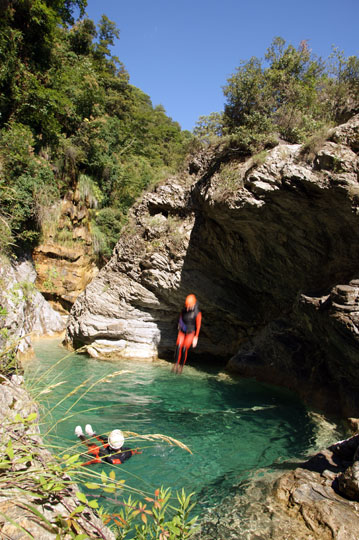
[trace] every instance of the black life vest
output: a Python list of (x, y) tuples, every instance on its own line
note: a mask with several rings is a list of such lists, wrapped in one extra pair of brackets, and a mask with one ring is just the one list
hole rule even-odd
[(184, 308), (181, 313), (179, 324), (181, 331), (187, 334), (191, 333), (196, 331), (196, 319), (199, 313), (199, 307), (197, 302), (193, 310), (188, 310)]

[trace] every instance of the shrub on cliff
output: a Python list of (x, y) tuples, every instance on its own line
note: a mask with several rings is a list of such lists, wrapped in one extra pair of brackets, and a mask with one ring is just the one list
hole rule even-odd
[(244, 152), (255, 153), (268, 146), (272, 146), (280, 138), (292, 143), (302, 142), (326, 126), (344, 121), (359, 110), (359, 58), (352, 56), (346, 59), (342, 52), (335, 49), (326, 62), (312, 53), (306, 41), (302, 41), (298, 48), (286, 43), (284, 39), (276, 37), (265, 54), (264, 61), (256, 57), (242, 62), (223, 88), (225, 103), (223, 114), (213, 113), (207, 117), (200, 117), (194, 132), (202, 141), (209, 142), (217, 137), (224, 137), (230, 145), (235, 145)]

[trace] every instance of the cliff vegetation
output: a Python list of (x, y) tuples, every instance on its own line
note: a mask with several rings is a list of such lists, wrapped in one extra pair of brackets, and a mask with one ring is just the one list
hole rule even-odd
[[(80, 220), (90, 233), (94, 250), (101, 257), (109, 257), (130, 206), (141, 192), (157, 179), (175, 168), (183, 156), (190, 134), (182, 131), (179, 125), (167, 116), (162, 106), (153, 107), (150, 98), (139, 89), (129, 83), (129, 75), (119, 59), (111, 55), (111, 47), (119, 36), (117, 26), (104, 15), (97, 24), (85, 16), (86, 0), (31, 0), (25, 3), (6, 0), (0, 4), (0, 231), (2, 239), (1, 251), (30, 248), (50, 236), (56, 242), (66, 245), (85, 242), (84, 235), (73, 235), (73, 220), (60, 213), (60, 201), (65, 197), (74, 200), (78, 210), (84, 207), (89, 210)], [(74, 12), (80, 15), (75, 21)]]

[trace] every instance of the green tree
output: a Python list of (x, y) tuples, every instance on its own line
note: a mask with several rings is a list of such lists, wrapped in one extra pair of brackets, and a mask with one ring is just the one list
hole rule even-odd
[(224, 125), (230, 133), (238, 128), (251, 125), (260, 133), (267, 129), (267, 124), (263, 119), (269, 119), (276, 127), (280, 136), (292, 142), (299, 142), (313, 130), (319, 127), (325, 113), (322, 103), (319, 97), (319, 91), (325, 80), (325, 66), (323, 62), (312, 54), (306, 43), (302, 42), (297, 49), (291, 45), (287, 45), (282, 38), (277, 37), (273, 41), (265, 56), (266, 66), (257, 58), (252, 58), (247, 62), (242, 63), (224, 88), (224, 94), (226, 98), (224, 117)]

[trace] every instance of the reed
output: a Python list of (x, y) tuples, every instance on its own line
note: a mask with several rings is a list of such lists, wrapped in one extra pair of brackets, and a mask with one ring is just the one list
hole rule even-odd
[[(194, 505), (191, 501), (193, 494), (187, 495), (183, 492), (172, 495), (171, 490), (160, 487), (154, 494), (131, 486), (131, 474), (122, 467), (107, 464), (105, 468), (111, 467), (110, 473), (81, 466), (87, 450), (78, 440), (64, 449), (62, 440), (57, 440), (55, 433), (59, 423), (68, 421), (80, 412), (74, 412), (74, 407), (98, 384), (105, 384), (115, 377), (128, 375), (129, 370), (119, 370), (94, 381), (90, 377), (72, 389), (54, 406), (40, 414), (36, 411), (39, 398), (50, 394), (58, 387), (66, 383), (60, 375), (41, 388), (43, 381), (56, 367), (73, 353), (68, 353), (35, 380), (26, 382), (28, 392), (33, 397), (32, 412), (25, 417), (11, 412), (3, 419), (0, 431), (0, 496), (11, 499), (34, 520), (59, 538), (73, 538), (77, 540), (88, 538), (106, 538), (99, 528), (93, 537), (93, 528), (88, 512), (92, 512), (113, 530), (118, 540), (130, 537), (137, 540), (151, 538), (161, 540), (190, 539), (196, 531), (196, 518), (189, 518)], [(125, 430), (124, 437), (139, 441), (162, 441), (191, 453), (190, 449), (180, 441), (164, 434), (141, 434)], [(78, 394), (75, 402), (67, 408), (61, 419), (47, 426), (54, 410), (65, 402), (67, 398)], [(29, 527), (0, 511), (0, 516), (29, 538), (34, 538)], [(61, 511), (49, 518), (43, 509), (55, 501), (61, 501)], [(101, 500), (115, 502), (118, 511), (111, 513), (101, 504)], [(74, 482), (79, 483), (95, 494), (85, 495)], [(83, 409), (80, 414), (105, 408), (105, 406)], [(44, 432), (40, 437), (39, 428)], [(129, 478), (123, 478), (127, 472)]]

